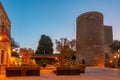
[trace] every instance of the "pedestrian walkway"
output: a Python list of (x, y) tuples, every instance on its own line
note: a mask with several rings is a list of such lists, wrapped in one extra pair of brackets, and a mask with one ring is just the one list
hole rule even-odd
[(41, 76), (34, 76), (20, 77), (7, 77), (4, 75), (0, 75), (0, 80), (120, 80), (120, 70), (118, 69), (104, 68), (99, 68), (91, 67), (87, 67), (85, 71), (86, 71), (85, 74), (76, 75), (72, 75), (66, 76), (68, 75), (64, 76), (58, 76), (53, 73), (52, 70), (48, 69), (42, 69), (40, 75)]

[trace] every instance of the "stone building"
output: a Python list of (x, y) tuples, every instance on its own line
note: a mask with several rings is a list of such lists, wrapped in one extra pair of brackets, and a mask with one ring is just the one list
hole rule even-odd
[(105, 44), (107, 45), (111, 45), (111, 44), (113, 41), (113, 37), (112, 26), (108, 26), (104, 25), (104, 34)]
[[(78, 16), (76, 24), (77, 26), (76, 30), (77, 29), (76, 41), (77, 41), (76, 45), (77, 49), (77, 60), (81, 62), (83, 60), (85, 60), (86, 65), (91, 66), (98, 66), (103, 67), (105, 63), (105, 45), (106, 43), (110, 44), (112, 41), (112, 34), (111, 30), (112, 31), (111, 27), (106, 26), (104, 27), (103, 21), (103, 17), (102, 13), (98, 12), (86, 12), (88, 13), (84, 13), (79, 16)], [(106, 35), (109, 34), (109, 36)], [(109, 30), (110, 28), (110, 32)]]
[(11, 51), (10, 40), (11, 25), (11, 23), (2, 5), (0, 1), (0, 69), (1, 71), (4, 67), (5, 66), (10, 64)]
[(113, 55), (110, 50), (110, 46), (113, 42), (113, 37), (112, 26), (108, 26), (104, 25), (104, 32), (105, 46), (105, 51), (106, 61), (105, 59), (106, 65), (108, 64), (110, 60), (113, 60)]

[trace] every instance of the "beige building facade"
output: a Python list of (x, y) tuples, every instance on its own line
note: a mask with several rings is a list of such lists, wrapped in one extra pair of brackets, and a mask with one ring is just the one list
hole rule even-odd
[(11, 23), (2, 5), (0, 1), (0, 68), (5, 67), (3, 66), (8, 66), (10, 63), (11, 52), (10, 39), (11, 35), (10, 37), (11, 29)]

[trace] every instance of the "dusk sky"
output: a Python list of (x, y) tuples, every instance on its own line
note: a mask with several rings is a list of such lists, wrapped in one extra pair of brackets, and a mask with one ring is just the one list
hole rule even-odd
[(120, 41), (120, 0), (1, 0), (2, 3), (7, 14), (8, 15), (11, 22), (11, 36), (16, 40), (14, 41), (19, 42), (20, 46), (24, 48), (24, 47), (29, 48), (33, 48), (31, 49), (36, 50), (38, 45), (38, 41), (39, 41), (42, 34), (49, 35), (52, 40), (52, 41), (54, 44), (54, 49), (55, 47), (55, 41), (56, 39), (60, 39), (62, 37), (66, 37), (69, 39), (75, 39), (76, 37), (76, 19), (80, 14), (91, 11), (96, 11), (101, 12), (104, 16), (104, 23), (105, 25), (109, 25), (113, 27), (113, 35), (114, 39), (119, 39)]

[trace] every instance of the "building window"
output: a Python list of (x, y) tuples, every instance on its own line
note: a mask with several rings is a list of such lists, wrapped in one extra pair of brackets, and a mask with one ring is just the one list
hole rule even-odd
[(4, 60), (4, 50), (1, 50), (1, 64), (3, 64)]

